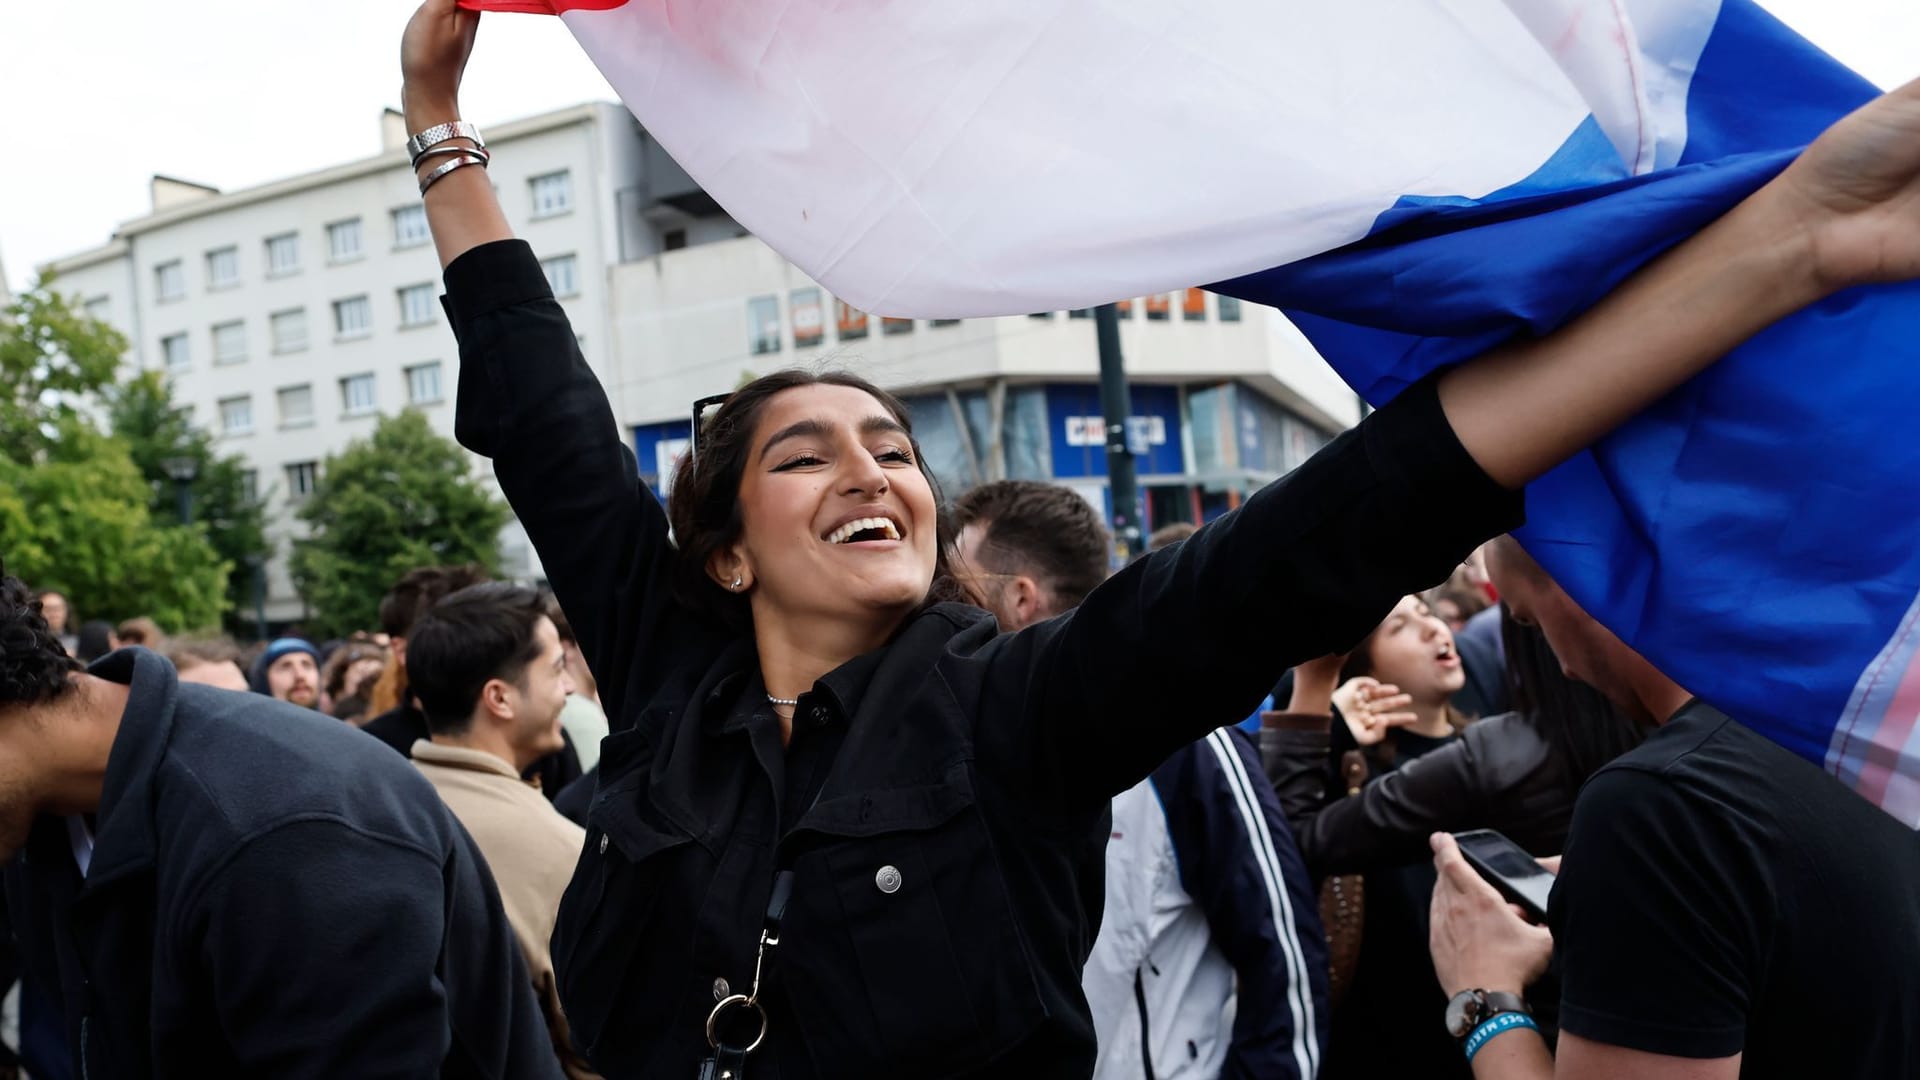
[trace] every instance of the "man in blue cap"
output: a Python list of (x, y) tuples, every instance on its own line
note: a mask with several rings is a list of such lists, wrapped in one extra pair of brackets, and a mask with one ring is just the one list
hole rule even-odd
[(255, 662), (249, 674), (249, 685), (253, 691), (302, 707), (319, 708), (319, 651), (312, 643), (300, 638), (287, 637), (273, 640)]

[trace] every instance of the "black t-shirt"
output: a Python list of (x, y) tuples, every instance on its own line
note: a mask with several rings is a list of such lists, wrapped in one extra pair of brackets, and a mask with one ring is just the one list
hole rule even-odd
[(1549, 914), (1563, 972), (1562, 1030), (1605, 1044), (1682, 1057), (1718, 1058), (1744, 1052), (1741, 1077), (1920, 1077), (1920, 837), (1819, 769), (1696, 700), (1642, 745), (1595, 774), (1579, 797)]

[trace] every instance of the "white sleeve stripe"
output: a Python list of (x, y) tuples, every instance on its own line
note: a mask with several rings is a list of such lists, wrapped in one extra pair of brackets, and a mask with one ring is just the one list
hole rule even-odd
[(1310, 1080), (1317, 1074), (1318, 1043), (1311, 987), (1294, 919), (1290, 896), (1281, 874), (1278, 854), (1241, 758), (1224, 730), (1216, 730), (1206, 737), (1234, 791), (1236, 802), (1247, 828), (1266, 887), (1280, 945), (1288, 961), (1288, 999), (1294, 1027), (1293, 1054), (1303, 1080)]

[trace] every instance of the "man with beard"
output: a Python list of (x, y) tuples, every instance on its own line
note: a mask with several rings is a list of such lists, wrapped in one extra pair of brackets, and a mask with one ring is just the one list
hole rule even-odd
[(319, 703), (319, 651), (311, 643), (299, 638), (281, 638), (273, 641), (255, 662), (249, 676), (249, 685), (255, 692), (305, 708), (317, 708)]

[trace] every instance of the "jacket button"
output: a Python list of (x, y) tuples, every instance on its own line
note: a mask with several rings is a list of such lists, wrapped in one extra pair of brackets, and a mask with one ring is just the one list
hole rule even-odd
[(598, 852), (603, 855), (606, 853), (609, 845), (609, 837), (603, 833), (598, 844)]
[(723, 1000), (731, 994), (730, 985), (724, 977), (717, 977), (712, 983), (712, 993), (716, 1002)]
[(902, 877), (897, 868), (891, 865), (886, 865), (879, 869), (875, 876), (876, 887), (885, 894), (892, 894), (898, 891), (902, 883)]

